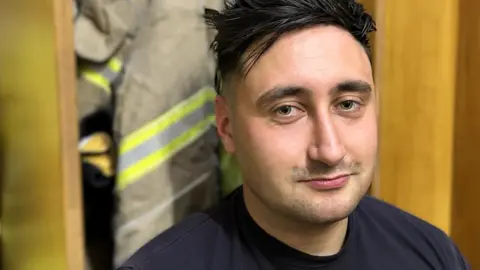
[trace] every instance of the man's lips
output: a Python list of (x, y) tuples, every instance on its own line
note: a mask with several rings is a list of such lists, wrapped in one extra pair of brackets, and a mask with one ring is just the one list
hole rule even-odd
[(309, 185), (315, 189), (320, 190), (327, 190), (338, 189), (346, 185), (352, 174), (337, 174), (339, 175), (329, 176), (324, 176), (316, 178), (313, 178), (306, 180), (299, 181)]

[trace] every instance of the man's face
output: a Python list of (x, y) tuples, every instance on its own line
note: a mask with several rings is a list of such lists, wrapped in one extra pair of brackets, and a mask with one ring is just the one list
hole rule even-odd
[(249, 192), (262, 204), (271, 210), (296, 219), (318, 223), (333, 222), (344, 218), (352, 211), (369, 187), (376, 161), (377, 149), (377, 129), (376, 100), (371, 67), (366, 51), (348, 32), (333, 26), (319, 26), (284, 35), (255, 64), (246, 77), (235, 82), (233, 97), (226, 101), (218, 97), (216, 104), (217, 126), (226, 150), (236, 156), (243, 176), (245, 192)]

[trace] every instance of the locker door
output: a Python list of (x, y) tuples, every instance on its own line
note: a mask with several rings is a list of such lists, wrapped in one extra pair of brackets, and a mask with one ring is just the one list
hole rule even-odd
[(83, 269), (83, 231), (79, 159), (77, 155), (77, 124), (75, 94), (75, 69), (72, 28), (71, 2), (63, 0), (24, 0), (18, 1), (0, 0), (0, 66), (0, 149), (1, 213), (2, 269), (9, 270), (40, 269)]
[(404, 0), (400, 1), (376, 0), (377, 25), (375, 67), (377, 88), (380, 94), (380, 132), (379, 177), (375, 184), (373, 194), (438, 226), (453, 238), (474, 269), (480, 268), (480, 219), (478, 215), (480, 162), (478, 158), (480, 131), (480, 110), (478, 104), (480, 96), (478, 74), (480, 70), (480, 20), (478, 14), (480, 6), (478, 0)]

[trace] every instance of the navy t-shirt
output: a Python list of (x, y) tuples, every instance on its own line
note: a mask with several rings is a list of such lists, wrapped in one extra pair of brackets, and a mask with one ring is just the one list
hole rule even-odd
[(345, 270), (350, 269), (387, 270), (456, 270), (471, 269), (454, 244), (446, 234), (428, 223), (384, 202), (368, 196), (364, 197), (350, 216), (347, 235), (344, 245), (340, 252), (334, 256), (318, 257), (306, 254), (290, 247), (271, 236), (261, 229), (249, 215), (244, 203), (242, 189), (238, 188), (217, 207), (205, 213), (194, 214), (161, 234), (148, 243), (129, 259), (119, 270), (278, 270)]

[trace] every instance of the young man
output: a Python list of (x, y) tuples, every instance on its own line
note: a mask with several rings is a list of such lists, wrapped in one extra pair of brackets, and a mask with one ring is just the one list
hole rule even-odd
[(361, 5), (352, 0), (239, 0), (230, 2), (222, 12), (210, 11), (206, 19), (218, 32), (213, 46), (218, 60), (218, 96), (215, 109), (218, 132), (227, 151), (235, 155), (242, 173), (244, 184), (211, 212), (193, 215), (160, 235), (141, 249), (119, 269), (150, 270), (210, 270), (329, 269), (333, 270), (356, 269), (382, 270), (470, 269), (452, 241), (439, 229), (390, 205), (365, 195), (372, 179), (377, 157), (377, 94), (374, 85), (367, 34), (375, 29), (374, 22)]

